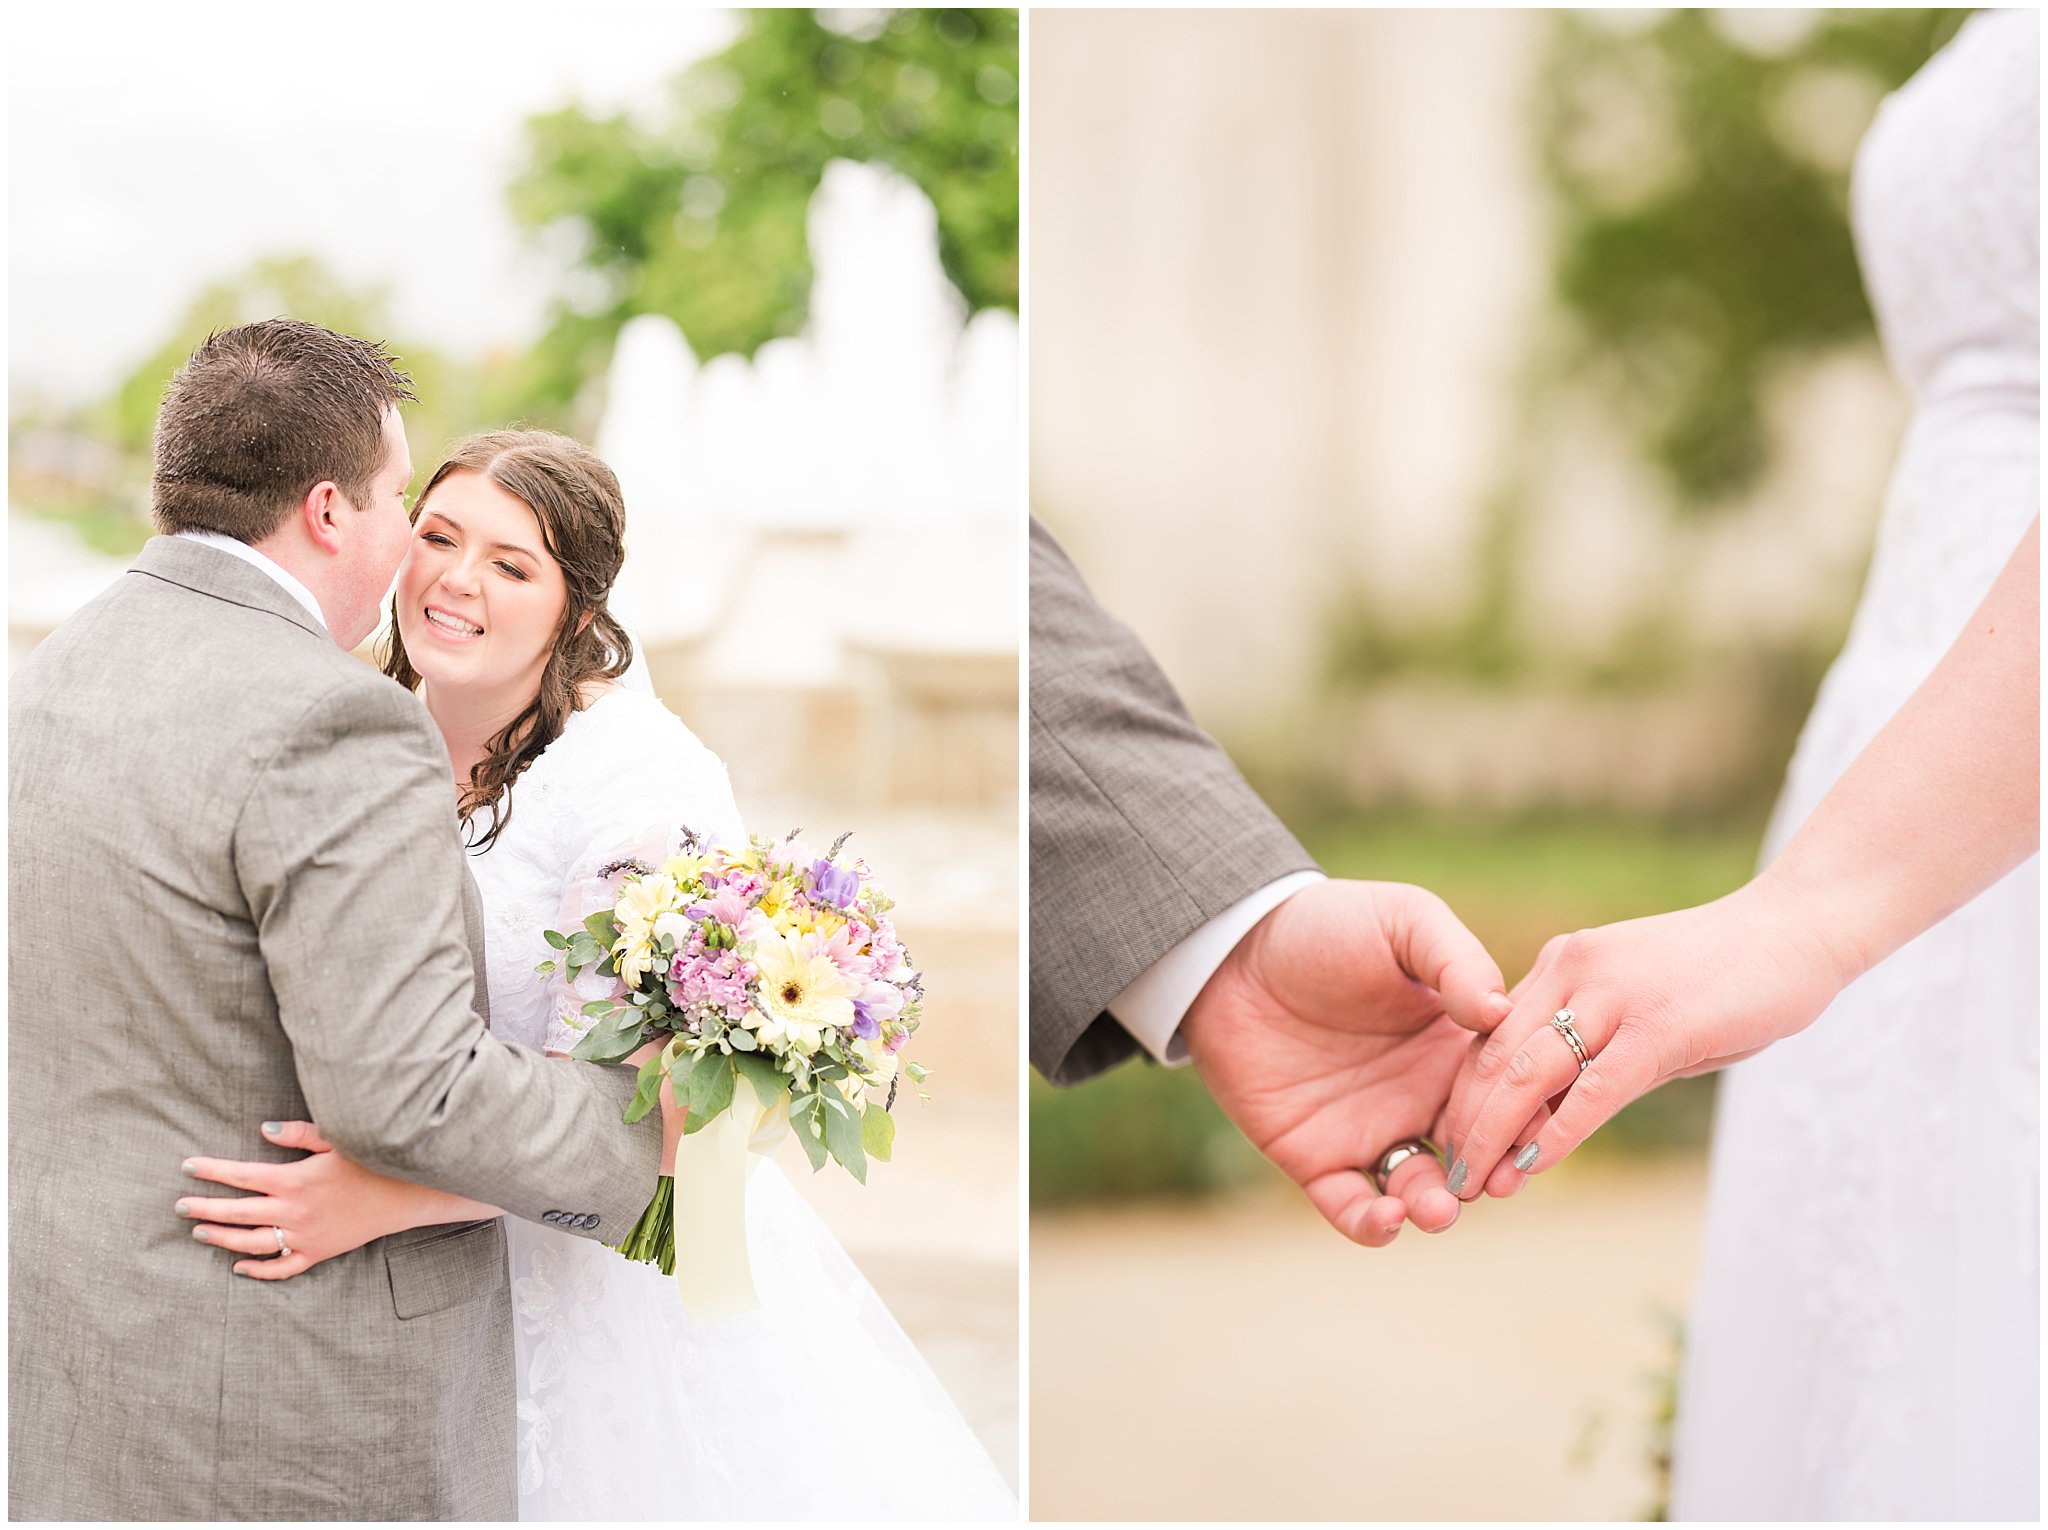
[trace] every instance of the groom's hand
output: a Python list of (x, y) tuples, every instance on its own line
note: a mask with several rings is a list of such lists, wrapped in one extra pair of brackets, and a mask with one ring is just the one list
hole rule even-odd
[(1427, 1231), (1442, 1231), (1456, 1220), (1459, 1203), (1444, 1187), (1444, 1166), (1427, 1154), (1413, 1155), (1397, 1168), (1383, 1196), (1367, 1173), (1398, 1141), (1435, 1135), (1473, 1032), (1490, 1031), (1511, 1009), (1499, 967), (1438, 896), (1408, 884), (1332, 881), (1305, 888), (1274, 909), (1239, 942), (1191, 1005), (1180, 1030), (1195, 1066), (1225, 1112), (1257, 1148), (1297, 1182), (1332, 1226), (1355, 1242), (1376, 1247), (1391, 1242), (1405, 1216)]

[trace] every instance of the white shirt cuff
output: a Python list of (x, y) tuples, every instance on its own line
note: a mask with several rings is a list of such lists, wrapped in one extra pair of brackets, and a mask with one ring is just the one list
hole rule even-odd
[(1188, 1008), (1233, 948), (1264, 916), (1296, 892), (1325, 878), (1323, 872), (1310, 870), (1284, 876), (1231, 905), (1171, 948), (1109, 1002), (1107, 1010), (1155, 1059), (1168, 1066), (1182, 1066), (1190, 1059), (1178, 1029)]

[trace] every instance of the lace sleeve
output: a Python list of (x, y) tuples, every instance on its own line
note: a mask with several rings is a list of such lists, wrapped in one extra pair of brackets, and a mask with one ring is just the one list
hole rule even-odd
[[(655, 867), (677, 851), (687, 830), (702, 842), (738, 847), (746, 837), (723, 762), (657, 701), (620, 698), (611, 705), (630, 710), (631, 726), (620, 729), (587, 779), (578, 783), (578, 844), (562, 890), (560, 931), (575, 931), (589, 914), (612, 906), (622, 874), (614, 868), (627, 861)], [(581, 1015), (583, 1004), (619, 994), (621, 985), (590, 970), (575, 984), (556, 982), (544, 1046), (550, 1052), (569, 1052), (592, 1024)]]

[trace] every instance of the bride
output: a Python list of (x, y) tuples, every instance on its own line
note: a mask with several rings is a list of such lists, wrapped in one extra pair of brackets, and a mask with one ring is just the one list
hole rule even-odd
[[(520, 1519), (1015, 1518), (1016, 1501), (975, 1437), (872, 1289), (775, 1164), (755, 1158), (747, 1194), (748, 1243), (762, 1306), (749, 1313), (693, 1327), (669, 1277), (587, 1239), (512, 1218), (505, 1222), (515, 1311)], [(485, 965), (493, 1033), (551, 1054), (567, 1054), (584, 1024), (567, 993), (534, 969), (550, 952), (541, 937), (584, 881), (624, 855), (672, 852), (685, 825), (706, 840), (743, 847), (746, 837), (722, 763), (658, 702), (606, 600), (623, 561), (624, 503), (612, 471), (571, 439), (539, 431), (505, 431), (464, 440), (430, 479), (415, 508), (413, 541), (398, 575), (386, 672), (421, 695), (447, 744), (486, 916)], [(330, 1150), (312, 1123), (285, 1123), (271, 1138), (311, 1154), (281, 1168), (202, 1158), (198, 1177), (269, 1192), (259, 1199), (187, 1199), (200, 1239), (243, 1255), (275, 1254), (269, 1223), (290, 1227), (290, 1256), (240, 1260), (235, 1271), (258, 1279), (290, 1279), (323, 1260), (404, 1228), (498, 1216), (497, 1208), (373, 1175)]]
[(1513, 1194), (1527, 1168), (1552, 1165), (1616, 1110), (1663, 1078), (1720, 1066), (1769, 1045), (1722, 1082), (1704, 1248), (1677, 1414), (1672, 1516), (1705, 1519), (2039, 1519), (2039, 1414), (2039, 15), (2030, 11), (1981, 13), (1884, 108), (1860, 151), (1853, 198), (1859, 249), (1885, 347), (1914, 404), (1853, 630), (1803, 733), (1756, 881), (1712, 905), (1582, 933), (1548, 946), (1453, 1104), (1454, 1189)]

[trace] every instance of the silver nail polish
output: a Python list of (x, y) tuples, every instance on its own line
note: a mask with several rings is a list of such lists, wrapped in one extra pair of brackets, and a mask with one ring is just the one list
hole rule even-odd
[(187, 1159), (181, 1165), (181, 1171), (189, 1176), (197, 1175), (197, 1161), (194, 1159)]
[(1532, 1169), (1538, 1158), (1540, 1150), (1538, 1143), (1530, 1142), (1517, 1156), (1514, 1161), (1515, 1168), (1520, 1171), (1527, 1172)]
[(188, 1202), (183, 1201), (179, 1201), (174, 1208), (177, 1215), (184, 1217), (189, 1217), (192, 1213)]
[(1454, 1195), (1459, 1194), (1464, 1186), (1468, 1176), (1468, 1167), (1461, 1157), (1455, 1163), (1448, 1178), (1446, 1188)]
[(201, 1226), (194, 1229), (192, 1235), (196, 1241), (205, 1242), (210, 1242), (210, 1233), (207, 1227)]

